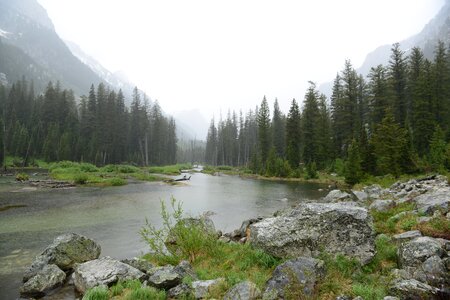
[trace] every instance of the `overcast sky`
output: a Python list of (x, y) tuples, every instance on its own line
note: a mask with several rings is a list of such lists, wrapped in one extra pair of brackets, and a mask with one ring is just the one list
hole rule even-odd
[(146, 92), (153, 99), (158, 99), (164, 110), (170, 113), (198, 108), (207, 119), (221, 110), (224, 115), (229, 108), (246, 110), (260, 103), (265, 94), (271, 104), (276, 96), (286, 113), (293, 97), (302, 102), (308, 79), (320, 83), (333, 79), (337, 71), (342, 69), (345, 59), (350, 59), (355, 67), (360, 67), (367, 53), (384, 44), (392, 44), (419, 32), (428, 21), (437, 13), (445, 0), (366, 0), (264, 1), (228, 0), (224, 1), (204, 0), (157, 1), (141, 0), (38, 0), (47, 10), (60, 36), (76, 43), (87, 53), (95, 58), (111, 71), (123, 70), (133, 82)]

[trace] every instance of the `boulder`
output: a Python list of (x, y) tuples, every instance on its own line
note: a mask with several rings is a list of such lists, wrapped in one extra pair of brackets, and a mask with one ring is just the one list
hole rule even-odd
[(101, 251), (101, 247), (95, 241), (80, 235), (73, 233), (69, 233), (56, 237), (52, 244), (45, 249), (35, 260), (26, 272), (24, 276), (24, 282), (31, 278), (40, 270), (49, 264), (53, 264), (59, 267), (61, 270), (66, 271), (72, 269), (77, 263), (81, 263), (95, 259), (99, 257)]
[(389, 293), (398, 297), (401, 299), (421, 300), (426, 299), (441, 299), (440, 297), (441, 293), (440, 290), (427, 284), (421, 282), (414, 279), (410, 279), (408, 280), (400, 280), (394, 281), (391, 285), (389, 289)]
[(134, 258), (130, 259), (125, 259), (120, 262), (122, 262), (139, 270), (144, 273), (145, 273), (149, 272), (153, 267), (154, 269), (154, 265), (148, 261), (144, 259), (138, 258)]
[(324, 249), (328, 252), (334, 254), (343, 254), (357, 259), (363, 264), (369, 263), (375, 253), (373, 225), (372, 218), (365, 208), (355, 206), (352, 202), (346, 203), (303, 203), (294, 208), (287, 214), (277, 217), (268, 218), (250, 226), (250, 243), (256, 247), (262, 249), (273, 256), (281, 258), (292, 258), (302, 256), (310, 256), (315, 257), (320, 254), (320, 249)]
[(352, 190), (353, 193), (356, 198), (356, 200), (361, 201), (366, 201), (369, 197), (368, 193), (367, 193), (363, 191)]
[(185, 283), (182, 283), (170, 289), (167, 293), (168, 298), (171, 299), (189, 299), (188, 296), (189, 295), (192, 293), (192, 289), (189, 285)]
[(385, 300), (401, 300), (397, 297), (391, 296), (386, 296), (382, 299)]
[(239, 230), (239, 233), (240, 237), (247, 237), (249, 232), (249, 227), (250, 225), (262, 220), (264, 218), (260, 217), (257, 217), (259, 218), (254, 218), (243, 221)]
[(363, 190), (363, 192), (367, 193), (368, 197), (371, 199), (377, 199), (385, 192), (381, 187), (380, 185), (379, 185), (376, 184), (365, 187)]
[(445, 263), (437, 256), (430, 256), (427, 260), (423, 262), (421, 266), (414, 272), (413, 277), (418, 280), (422, 282), (426, 283), (432, 286), (438, 287), (446, 283), (450, 284), (450, 276), (446, 269)]
[(253, 300), (260, 299), (261, 295), (261, 291), (257, 288), (256, 284), (253, 283), (249, 281), (244, 281), (233, 286), (225, 295), (223, 299), (224, 300)]
[(395, 202), (392, 200), (375, 200), (369, 207), (369, 209), (378, 211), (383, 212), (388, 210), (394, 207), (395, 206)]
[(148, 284), (156, 288), (168, 290), (180, 284), (183, 278), (180, 274), (175, 271), (175, 267), (169, 265), (162, 267), (157, 267), (152, 269), (151, 274), (148, 279)]
[(335, 189), (335, 190), (330, 191), (323, 199), (324, 202), (331, 203), (340, 202), (351, 201), (353, 200), (351, 195), (349, 193), (339, 190)]
[(174, 272), (178, 273), (182, 279), (183, 278), (189, 276), (191, 279), (196, 280), (197, 278), (197, 276), (191, 265), (188, 261), (184, 260), (183, 260), (174, 268)]
[(194, 281), (192, 282), (192, 286), (195, 298), (197, 299), (201, 299), (206, 298), (211, 291), (213, 289), (221, 285), (222, 284), (224, 284), (225, 280), (224, 278), (217, 278), (219, 279), (209, 280), (204, 280)]
[(418, 211), (423, 214), (432, 215), (435, 211), (439, 211), (445, 215), (445, 214), (449, 212), (450, 200), (450, 187), (444, 187), (434, 191), (423, 194), (418, 196), (414, 198), (414, 202), (416, 203)]
[(422, 236), (421, 232), (417, 230), (411, 230), (413, 231), (409, 231), (394, 235), (393, 238), (394, 241), (398, 243), (401, 243), (409, 241), (418, 237)]
[(46, 265), (40, 270), (31, 278), (26, 282), (23, 285), (20, 289), (20, 295), (27, 297), (41, 297), (45, 295), (49, 291), (57, 287), (61, 286), (66, 278), (66, 274), (57, 266), (53, 264), (48, 264), (50, 265)]
[(401, 244), (398, 250), (399, 263), (401, 267), (411, 267), (415, 268), (419, 267), (422, 263), (432, 256), (436, 256), (441, 257), (444, 253), (441, 243), (435, 239), (430, 237), (418, 237), (410, 241), (402, 244)]
[(302, 295), (313, 296), (314, 289), (318, 280), (324, 276), (325, 272), (324, 262), (317, 259), (306, 257), (299, 257), (299, 258), (286, 261), (286, 262), (278, 266), (274, 271), (271, 278), (268, 280), (266, 289), (262, 298), (266, 300), (285, 299), (299, 299)]
[(129, 265), (113, 259), (109, 257), (103, 257), (101, 258), (86, 262), (79, 265), (75, 268), (74, 277), (74, 283), (75, 287), (80, 293), (84, 293), (89, 289), (98, 286), (110, 286), (120, 280), (132, 280), (136, 279), (143, 280), (146, 275), (137, 269)]

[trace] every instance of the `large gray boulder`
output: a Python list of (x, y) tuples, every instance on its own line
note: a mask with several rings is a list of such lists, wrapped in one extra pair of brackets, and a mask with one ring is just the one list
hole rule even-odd
[(331, 190), (323, 199), (324, 202), (331, 203), (337, 202), (352, 201), (353, 199), (352, 195), (351, 195), (348, 193), (340, 190), (334, 189), (336, 190)]
[(223, 299), (224, 300), (253, 300), (260, 299), (261, 295), (261, 291), (257, 288), (256, 284), (253, 283), (249, 281), (244, 281), (233, 286), (225, 295)]
[(20, 294), (25, 297), (41, 297), (45, 295), (49, 291), (57, 287), (61, 286), (66, 278), (66, 274), (57, 266), (53, 264), (49, 264), (51, 265), (46, 265), (40, 270), (31, 278), (26, 282), (23, 285), (20, 289)]
[(195, 298), (198, 299), (202, 299), (206, 298), (211, 291), (213, 289), (225, 283), (225, 279), (223, 278), (216, 278), (218, 279), (208, 280), (203, 280), (193, 281), (192, 283), (193, 293)]
[(306, 257), (299, 257), (299, 258), (286, 261), (286, 262), (278, 266), (274, 271), (271, 278), (268, 280), (266, 289), (263, 296), (263, 300), (288, 299), (299, 299), (303, 296), (312, 296), (317, 282), (325, 273), (324, 262), (317, 259)]
[(278, 217), (268, 218), (250, 226), (250, 243), (256, 247), (262, 249), (273, 256), (283, 258), (292, 258), (302, 256), (318, 256), (322, 248), (332, 254), (343, 254), (357, 259), (363, 264), (369, 263), (375, 253), (373, 223), (372, 219), (367, 209), (353, 205), (353, 202), (343, 202), (341, 203), (304, 203), (299, 205), (286, 214)]
[(446, 284), (450, 286), (450, 275), (446, 269), (445, 263), (437, 256), (432, 256), (423, 262), (421, 266), (414, 271), (413, 276), (416, 279), (420, 281), (428, 284), (435, 287), (440, 287)]
[(168, 295), (169, 299), (190, 299), (189, 296), (192, 295), (192, 289), (189, 285), (185, 283), (182, 283), (172, 288), (167, 292), (167, 297)]
[(425, 283), (423, 283), (414, 279), (409, 279), (407, 280), (400, 280), (394, 281), (391, 285), (389, 289), (389, 293), (402, 299), (414, 300), (437, 299), (446, 299), (442, 298), (442, 294), (440, 290)]
[(433, 256), (443, 257), (444, 251), (442, 248), (442, 244), (437, 240), (433, 238), (424, 236), (425, 237), (418, 237), (408, 242), (401, 244), (398, 250), (398, 254), (400, 266), (404, 268), (409, 267), (416, 268), (421, 266), (424, 261)]
[(445, 215), (445, 214), (449, 212), (450, 200), (450, 187), (443, 187), (438, 189), (418, 196), (414, 198), (414, 202), (416, 203), (419, 213), (423, 213), (429, 215), (433, 215), (434, 211), (439, 211)]
[(69, 233), (56, 237), (52, 244), (45, 249), (35, 260), (25, 274), (23, 278), (25, 282), (32, 277), (37, 274), (37, 272), (49, 264), (54, 264), (64, 271), (71, 270), (77, 263), (81, 263), (95, 259), (99, 257), (101, 250), (101, 246), (91, 239), (85, 237), (74, 233)]
[(196, 280), (198, 279), (196, 274), (191, 265), (188, 261), (184, 260), (183, 260), (174, 268), (174, 272), (178, 273), (181, 277), (182, 278), (186, 277), (190, 277), (192, 280)]
[(393, 240), (397, 243), (401, 243), (409, 241), (418, 237), (422, 236), (421, 232), (417, 230), (413, 230), (409, 231), (397, 234), (393, 236)]
[(382, 212), (387, 211), (395, 206), (395, 202), (392, 200), (375, 200), (369, 207), (369, 209), (378, 211)]
[(151, 272), (151, 274), (148, 279), (148, 284), (156, 288), (168, 290), (180, 284), (183, 278), (180, 274), (175, 271), (175, 267), (168, 265), (169, 266), (158, 267), (154, 268)]
[(103, 257), (101, 258), (86, 262), (79, 265), (75, 268), (74, 277), (74, 283), (75, 287), (80, 293), (84, 293), (89, 289), (98, 286), (110, 286), (120, 280), (135, 280), (133, 279), (143, 280), (146, 276), (144, 273), (129, 265), (121, 262), (110, 257)]
[(139, 270), (144, 273), (147, 273), (155, 267), (153, 264), (148, 261), (144, 259), (138, 258), (134, 257), (136, 258), (129, 259), (125, 259), (120, 262), (122, 262)]

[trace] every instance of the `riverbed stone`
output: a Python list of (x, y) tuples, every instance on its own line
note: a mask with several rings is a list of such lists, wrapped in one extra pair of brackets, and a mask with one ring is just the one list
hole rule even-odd
[(272, 274), (272, 277), (268, 280), (265, 292), (264, 291), (263, 299), (267, 300), (284, 299), (297, 299), (300, 295), (312, 296), (315, 287), (318, 280), (324, 276), (325, 272), (324, 262), (320, 260), (308, 257), (300, 257), (295, 259), (289, 260), (278, 266), (276, 268)]
[(95, 259), (99, 257), (101, 250), (101, 246), (91, 239), (85, 237), (74, 233), (68, 233), (56, 237), (51, 245), (46, 248), (34, 261), (28, 270), (24, 273), (24, 282), (35, 275), (41, 269), (48, 264), (56, 264), (61, 270), (66, 271), (71, 270), (77, 263), (81, 263)]
[(354, 202), (342, 202), (340, 203), (301, 203), (287, 214), (278, 217), (268, 218), (250, 226), (250, 243), (254, 246), (263, 250), (276, 257), (283, 258), (293, 258), (301, 256), (318, 257), (321, 248), (334, 255), (341, 254), (357, 259), (363, 264), (370, 262), (375, 252), (373, 223), (372, 218), (366, 209), (352, 204)]
[(433, 256), (443, 257), (444, 251), (440, 242), (433, 238), (424, 236), (426, 237), (418, 237), (408, 242), (401, 244), (398, 250), (399, 263), (401, 267), (409, 267), (418, 268), (424, 261)]
[(148, 279), (148, 284), (156, 288), (168, 290), (180, 284), (183, 278), (180, 274), (175, 271), (175, 267), (168, 265), (167, 266), (159, 267), (154, 268), (151, 272), (151, 274)]
[(244, 281), (242, 282), (237, 284), (232, 287), (225, 295), (223, 299), (224, 300), (253, 300), (260, 299), (261, 295), (261, 292), (253, 282), (248, 281)]
[(193, 292), (196, 299), (202, 299), (206, 298), (211, 290), (225, 283), (225, 279), (223, 278), (216, 278), (218, 279), (210, 280), (203, 280), (193, 281), (192, 284)]
[(395, 206), (395, 202), (392, 200), (375, 200), (369, 207), (369, 209), (382, 212), (386, 211), (394, 207)]
[(26, 282), (23, 285), (20, 289), (20, 295), (27, 297), (41, 297), (45, 295), (49, 291), (57, 287), (61, 286), (66, 278), (66, 274), (57, 266), (53, 264), (48, 264), (50, 265), (46, 265), (40, 270), (31, 278)]
[(79, 265), (75, 268), (74, 277), (74, 284), (76, 288), (80, 293), (84, 293), (89, 289), (98, 286), (110, 286), (120, 280), (135, 280), (133, 279), (143, 280), (146, 276), (144, 273), (129, 265), (121, 262), (110, 257), (103, 257), (101, 258), (86, 262)]

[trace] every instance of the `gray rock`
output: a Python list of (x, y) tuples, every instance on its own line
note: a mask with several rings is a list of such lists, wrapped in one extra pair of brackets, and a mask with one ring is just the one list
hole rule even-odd
[(436, 288), (424, 283), (418, 281), (414, 279), (408, 280), (402, 280), (394, 281), (391, 285), (389, 289), (389, 293), (398, 297), (401, 299), (422, 300), (423, 299), (439, 299), (440, 291)]
[(231, 241), (231, 239), (229, 237), (225, 236), (221, 236), (219, 239), (219, 241), (226, 243), (232, 242)]
[(379, 211), (386, 211), (394, 207), (395, 206), (395, 202), (392, 200), (375, 200), (369, 207), (369, 209)]
[(153, 267), (154, 269), (154, 265), (148, 261), (144, 259), (138, 258), (133, 258), (131, 259), (125, 259), (120, 262), (122, 262), (135, 268), (139, 270), (144, 273), (145, 273), (149, 272)]
[(422, 236), (421, 232), (417, 230), (411, 230), (413, 231), (409, 231), (394, 235), (393, 238), (393, 240), (399, 243), (403, 243), (404, 242), (409, 241), (418, 237)]
[(66, 271), (72, 269), (77, 263), (81, 263), (95, 259), (99, 257), (101, 251), (101, 247), (95, 241), (80, 235), (73, 233), (69, 233), (56, 237), (51, 245), (46, 248), (34, 261), (30, 267), (25, 273), (23, 280), (26, 281), (32, 277), (47, 264), (53, 264), (58, 266), (61, 270)]
[(385, 300), (401, 300), (397, 297), (391, 296), (386, 296), (382, 299)]
[(353, 300), (363, 300), (365, 299), (360, 296), (356, 296), (358, 297), (353, 298)]
[(20, 289), (20, 295), (27, 297), (41, 297), (45, 295), (49, 291), (57, 287), (61, 286), (66, 278), (66, 274), (59, 268), (55, 264), (46, 265), (40, 270), (31, 278), (26, 282), (23, 285)]
[(348, 201), (352, 201), (353, 200), (351, 195), (346, 192), (339, 190), (335, 189), (335, 190), (330, 191), (323, 199), (324, 202), (331, 203)]
[(261, 292), (254, 283), (253, 283), (249, 281), (245, 281), (240, 283), (239, 283), (232, 287), (225, 295), (223, 299), (224, 300), (255, 300), (260, 298), (261, 296)]
[(431, 192), (420, 195), (413, 200), (417, 205), (418, 211), (425, 214), (429, 215), (433, 215), (434, 211), (439, 211), (445, 215), (445, 214), (449, 212), (450, 194), (450, 187), (444, 187)]
[(188, 296), (188, 295), (192, 294), (192, 289), (189, 285), (185, 283), (182, 283), (172, 288), (167, 292), (167, 296), (170, 298), (175, 299), (189, 299)]
[(419, 224), (431, 221), (432, 218), (431, 217), (421, 216), (423, 217), (419, 217), (417, 220), (417, 221)]
[(109, 286), (120, 280), (132, 280), (137, 279), (141, 280), (145, 278), (146, 275), (142, 272), (135, 268), (119, 261), (108, 257), (102, 257), (102, 258), (86, 262), (79, 265), (75, 268), (74, 277), (74, 284), (76, 288), (80, 293), (84, 293), (89, 289), (98, 286)]
[(340, 253), (357, 259), (364, 264), (368, 263), (374, 255), (374, 236), (372, 218), (366, 209), (352, 205), (352, 202), (344, 203), (303, 203), (294, 208), (290, 213), (278, 217), (268, 218), (250, 226), (250, 243), (256, 247), (262, 249), (275, 257), (288, 258), (303, 256), (317, 257), (320, 253), (320, 249), (325, 249), (330, 253), (336, 254)]
[(381, 187), (380, 185), (374, 184), (375, 185), (368, 186), (363, 189), (364, 192), (368, 194), (368, 197), (372, 199), (376, 199), (380, 197), (383, 193), (384, 191)]
[(420, 266), (424, 261), (433, 256), (443, 257), (442, 256), (444, 253), (440, 243), (436, 239), (429, 237), (418, 237), (408, 242), (404, 243), (399, 247), (398, 252), (399, 262), (401, 267), (412, 267), (416, 268)]
[(254, 218), (246, 220), (241, 224), (241, 226), (239, 230), (240, 237), (247, 237), (248, 235), (249, 226), (263, 219), (261, 218)]
[(148, 279), (148, 284), (159, 289), (163, 289), (167, 290), (172, 288), (180, 284), (183, 278), (180, 274), (175, 271), (175, 267), (169, 265), (162, 267), (157, 267), (151, 270), (151, 274)]
[(358, 191), (354, 190), (356, 191), (352, 191), (358, 201), (366, 201), (369, 197), (368, 193), (367, 193), (363, 191)]
[(403, 269), (392, 269), (390, 273), (390, 277), (396, 280), (400, 280), (399, 279), (403, 280), (407, 280), (412, 279), (412, 276), (407, 270)]
[(212, 289), (219, 286), (219, 285), (224, 284), (225, 280), (224, 278), (217, 278), (219, 279), (209, 280), (201, 280), (192, 282), (192, 286), (194, 294), (195, 299), (202, 299), (207, 297), (211, 290)]
[(189, 276), (191, 279), (195, 280), (198, 278), (190, 263), (188, 261), (184, 260), (183, 260), (174, 268), (174, 272), (178, 273), (181, 277), (182, 278)]
[(334, 299), (337, 300), (352, 300), (352, 297), (350, 296), (345, 295), (342, 295), (338, 296)]
[(317, 259), (306, 257), (299, 257), (299, 258), (286, 261), (286, 262), (278, 266), (274, 271), (271, 278), (268, 280), (265, 292), (264, 291), (263, 299), (267, 300), (282, 299), (298, 299), (300, 295), (312, 296), (315, 286), (319, 279), (323, 277), (325, 273), (324, 262)]
[(446, 283), (450, 283), (449, 279), (449, 275), (446, 269), (445, 263), (437, 256), (430, 256), (413, 275), (414, 278), (420, 281), (427, 283), (432, 286), (438, 287)]

